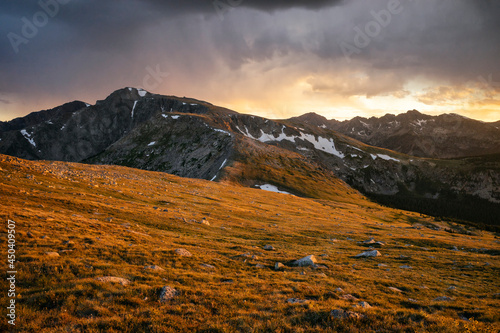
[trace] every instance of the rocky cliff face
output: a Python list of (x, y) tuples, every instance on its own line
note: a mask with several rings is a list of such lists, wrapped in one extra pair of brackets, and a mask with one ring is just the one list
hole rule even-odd
[(365, 118), (357, 117), (350, 120), (341, 122), (333, 120), (327, 120), (323, 117), (313, 114), (308, 114), (295, 119), (314, 125), (331, 129), (349, 136), (367, 144), (393, 150), (410, 155), (421, 157), (440, 158), (456, 158), (500, 153), (500, 126), (496, 123), (486, 123), (453, 114), (446, 114), (438, 116), (429, 116), (414, 110), (397, 116), (388, 114), (380, 118)]
[[(269, 183), (280, 186), (290, 193), (315, 197), (342, 198), (341, 192), (351, 191), (339, 179), (366, 194), (412, 200), (424, 200), (464, 202), (472, 198), (493, 204), (500, 204), (500, 155), (445, 160), (421, 158), (369, 145), (330, 129), (335, 126), (347, 129), (346, 123), (333, 122), (313, 114), (287, 120), (277, 121), (249, 115), (244, 115), (197, 100), (151, 94), (141, 89), (125, 88), (112, 93), (108, 98), (93, 105), (80, 105), (77, 101), (63, 111), (45, 113), (3, 124), (4, 130), (0, 131), (0, 152), (24, 158), (82, 162), (98, 164), (115, 164), (170, 173), (186, 177), (234, 181), (247, 186)], [(406, 134), (425, 142), (433, 132), (432, 140), (448, 146), (448, 136), (455, 137), (458, 143), (452, 151), (439, 150), (439, 155), (454, 154), (471, 148), (462, 146), (456, 136), (468, 137), (479, 131), (484, 124), (473, 121), (468, 129), (469, 120), (458, 121), (458, 116), (429, 117), (410, 111), (404, 118), (387, 116), (383, 119), (373, 119), (368, 123), (361, 119), (351, 120), (364, 128), (359, 135), (372, 138), (391, 137), (401, 150), (415, 151), (417, 146), (404, 146), (413, 139), (402, 142)], [(491, 142), (479, 136), (478, 142), (490, 150)], [(321, 182), (335, 190), (323, 191)], [(430, 154), (431, 150), (420, 149), (421, 153)]]
[(225, 165), (232, 154), (233, 138), (231, 133), (209, 126), (202, 118), (192, 115), (186, 115), (163, 113), (159, 113), (128, 133), (97, 155), (84, 161), (90, 163), (123, 165), (148, 170), (160, 171), (192, 178), (214, 179)]

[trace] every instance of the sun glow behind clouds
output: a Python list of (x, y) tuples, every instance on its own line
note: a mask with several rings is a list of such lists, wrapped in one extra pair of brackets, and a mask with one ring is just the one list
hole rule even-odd
[[(228, 102), (220, 99), (220, 104), (240, 112), (259, 115), (265, 117), (277, 119), (282, 119), (300, 115), (310, 112), (314, 112), (330, 119), (345, 120), (356, 116), (369, 117), (374, 116), (378, 117), (387, 114), (398, 114), (415, 109), (426, 114), (435, 115), (446, 113), (457, 113), (475, 119), (486, 121), (498, 121), (500, 117), (500, 94), (480, 87), (470, 88), (448, 86), (426, 80), (418, 79), (407, 84), (400, 90), (369, 97), (365, 94), (345, 94), (337, 93), (333, 90), (319, 91), (314, 89), (308, 76), (274, 89), (262, 87), (265, 91), (262, 98), (247, 98), (243, 97)], [(350, 79), (345, 77), (345, 81)], [(491, 98), (487, 98), (488, 93)]]

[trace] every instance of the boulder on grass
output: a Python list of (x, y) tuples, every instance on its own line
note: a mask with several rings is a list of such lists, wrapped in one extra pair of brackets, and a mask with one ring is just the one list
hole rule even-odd
[(313, 266), (317, 264), (317, 260), (314, 255), (310, 255), (295, 261), (293, 263), (294, 266), (302, 267), (307, 266)]
[(372, 250), (374, 251), (367, 251), (359, 254), (354, 257), (360, 258), (358, 257), (376, 257), (381, 256), (381, 253), (378, 251), (376, 250)]

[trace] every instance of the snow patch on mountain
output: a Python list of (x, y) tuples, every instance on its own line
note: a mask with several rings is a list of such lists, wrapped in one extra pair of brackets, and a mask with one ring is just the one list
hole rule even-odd
[(276, 186), (268, 184), (263, 184), (265, 185), (257, 185), (260, 189), (271, 192), (279, 193), (284, 194), (291, 194), (289, 193), (284, 191), (280, 191)]
[(297, 138), (310, 142), (313, 145), (315, 149), (320, 150), (338, 157), (342, 159), (346, 156), (344, 153), (336, 149), (333, 139), (327, 139), (320, 136), (317, 137), (317, 138), (313, 135), (309, 134), (305, 134), (301, 132), (301, 136)]
[(29, 141), (32, 146), (35, 147), (36, 147), (36, 144), (33, 138), (31, 138), (32, 134), (29, 133), (24, 129), (23, 128), (20, 132), (24, 137), (27, 141)]
[(180, 117), (180, 115), (174, 115), (170, 116), (165, 114), (162, 114), (162, 118), (163, 117), (166, 119), (170, 118), (170, 117), (175, 120), (179, 119)]
[(255, 140), (259, 140), (258, 139), (252, 136), (249, 132), (247, 127), (245, 125), (245, 131), (244, 131), (237, 126), (236, 125), (236, 129), (239, 131), (245, 136)]
[(421, 119), (417, 120), (414, 122), (412, 123), (415, 125), (421, 127), (427, 123), (427, 120), (426, 120)]
[(359, 120), (362, 125), (367, 128), (370, 128), (370, 125), (367, 123), (360, 120)]
[(214, 181), (215, 180), (217, 176), (219, 171), (223, 169), (227, 162), (227, 159), (225, 159), (219, 168), (219, 170), (210, 181)]
[(345, 156), (345, 154), (336, 148), (334, 140), (321, 137), (321, 136), (316, 137), (311, 134), (307, 134), (300, 132), (301, 136), (297, 136), (291, 135), (289, 136), (284, 133), (285, 126), (282, 127), (281, 133), (276, 137), (272, 134), (265, 133), (261, 128), (261, 135), (257, 138), (250, 134), (247, 127), (245, 125), (245, 132), (236, 126), (237, 129), (244, 135), (252, 139), (257, 140), (264, 143), (269, 142), (276, 141), (280, 142), (286, 140), (295, 143), (297, 139), (308, 142), (312, 144), (316, 150), (320, 150), (343, 159)]
[(219, 169), (220, 170), (226, 165), (227, 161), (227, 160), (226, 158)]
[(224, 133), (230, 136), (232, 135), (227, 131), (221, 129), (215, 128), (210, 128), (213, 130), (219, 132)]
[(134, 101), (134, 103), (131, 114), (131, 118), (135, 117), (134, 116), (134, 111), (138, 101), (136, 101), (138, 100)]
[(399, 160), (384, 154), (380, 154), (374, 155), (375, 154), (370, 154), (373, 160), (376, 160), (377, 158), (381, 158), (381, 159), (389, 161), (390, 160), (397, 162), (402, 162)]

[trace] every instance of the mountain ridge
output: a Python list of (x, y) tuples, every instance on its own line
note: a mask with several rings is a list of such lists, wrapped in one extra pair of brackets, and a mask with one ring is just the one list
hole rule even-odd
[(346, 121), (328, 120), (320, 115), (307, 114), (292, 118), (301, 121), (337, 131), (369, 145), (380, 147), (419, 157), (440, 158), (456, 158), (494, 154), (500, 153), (500, 122), (484, 122), (453, 113), (434, 116), (423, 114), (416, 110), (412, 110), (397, 115), (387, 114), (381, 117), (362, 118), (358, 116)]
[[(232, 182), (251, 187), (269, 184), (301, 196), (354, 201), (365, 200), (357, 191), (390, 204), (396, 203), (401, 207), (438, 215), (439, 211), (430, 212), (421, 207), (428, 199), (443, 206), (449, 201), (461, 203), (467, 210), (462, 216), (480, 223), (495, 224), (496, 208), (489, 203), (500, 204), (500, 158), (482, 157), (471, 160), (466, 158), (447, 160), (431, 158), (420, 158), (395, 151), (370, 145), (320, 124), (326, 118), (309, 114), (309, 121), (298, 118), (275, 120), (239, 113), (199, 100), (154, 94), (135, 88), (124, 88), (114, 92), (105, 99), (84, 107), (68, 116), (56, 115), (48, 121), (42, 121), (20, 130), (0, 131), (0, 152), (24, 158), (122, 165), (147, 170), (164, 172), (191, 178)], [(397, 201), (403, 196), (413, 203), (410, 208)], [(475, 209), (482, 213), (474, 215), (468, 214)]]

